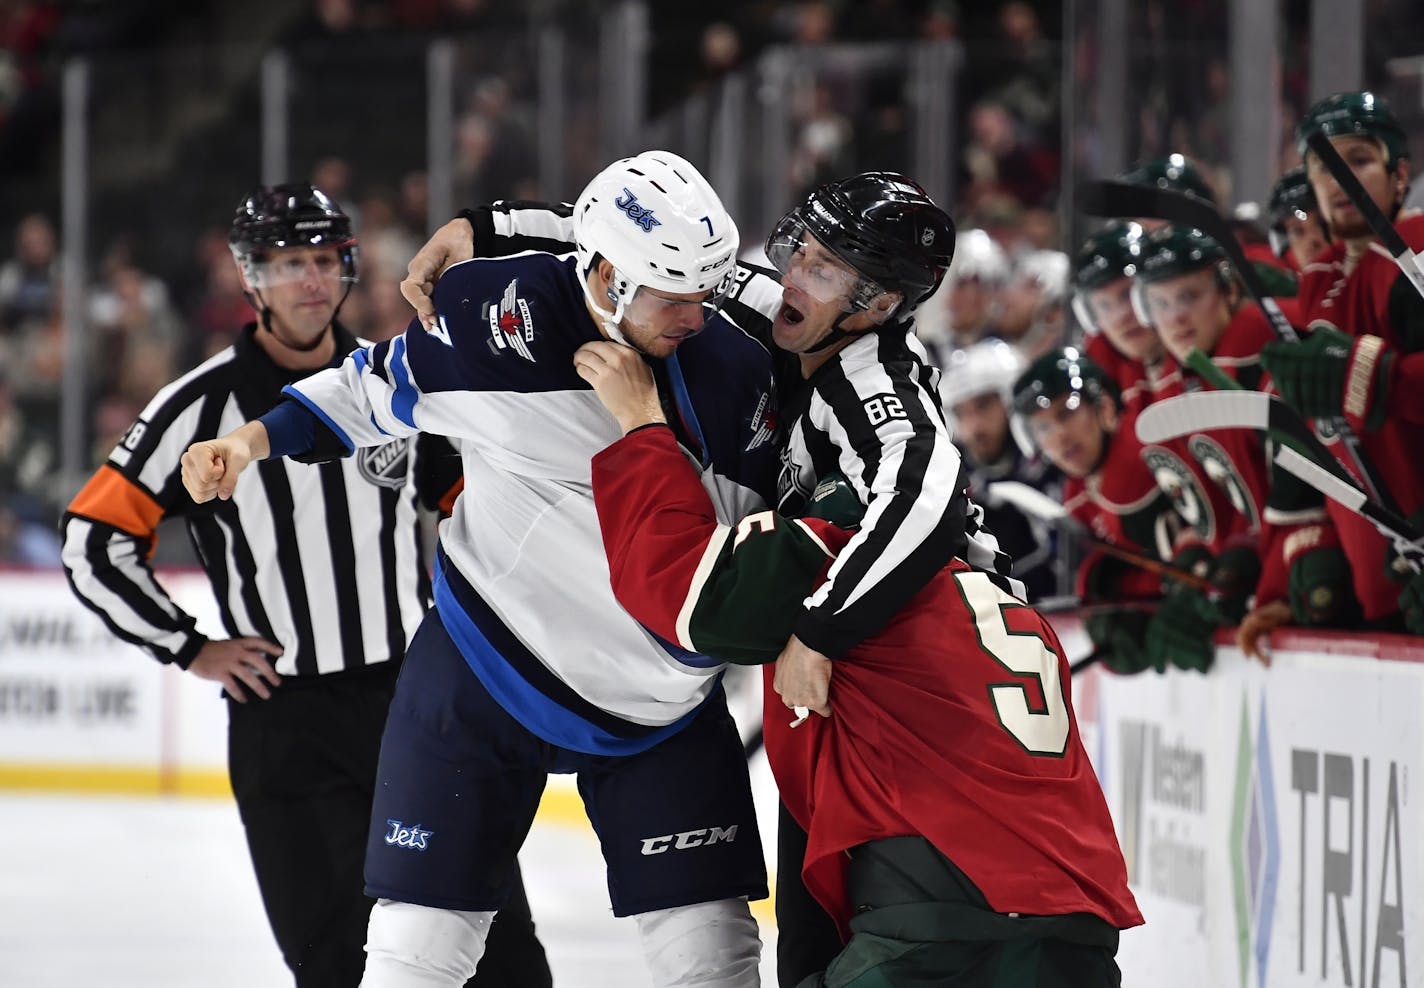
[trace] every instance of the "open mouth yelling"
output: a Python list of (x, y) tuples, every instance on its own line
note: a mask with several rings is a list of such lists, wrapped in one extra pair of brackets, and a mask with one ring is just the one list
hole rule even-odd
[(804, 313), (789, 303), (784, 302), (780, 311), (779, 316), (781, 321), (789, 325), (797, 325), (804, 321), (805, 317)]

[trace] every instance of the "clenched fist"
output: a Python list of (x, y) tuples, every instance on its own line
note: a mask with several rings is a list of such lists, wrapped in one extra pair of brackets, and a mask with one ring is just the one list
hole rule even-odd
[(473, 231), (470, 222), (463, 218), (458, 218), (443, 225), (409, 262), (407, 277), (399, 284), (402, 294), (415, 310), (423, 326), (428, 330), (434, 327), (436, 316), (432, 296), (435, 284), (448, 266), (473, 258)]
[(625, 434), (641, 426), (666, 421), (651, 370), (639, 352), (625, 345), (606, 341), (594, 341), (581, 346), (574, 355), (575, 368), (580, 377), (591, 384), (604, 405), (614, 416)]
[(232, 498), (240, 473), (254, 460), (266, 458), (270, 449), (266, 428), (261, 422), (252, 421), (221, 438), (193, 443), (181, 458), (181, 474), (184, 486), (195, 502), (204, 503), (216, 497), (224, 501)]

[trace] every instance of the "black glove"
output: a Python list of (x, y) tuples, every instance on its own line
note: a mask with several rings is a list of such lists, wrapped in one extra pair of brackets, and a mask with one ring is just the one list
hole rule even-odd
[(1220, 592), (1220, 597), (1215, 603), (1216, 608), (1229, 624), (1236, 624), (1245, 616), (1261, 573), (1261, 565), (1257, 549), (1247, 546), (1236, 546), (1223, 550), (1212, 562), (1208, 571), (1208, 579)]

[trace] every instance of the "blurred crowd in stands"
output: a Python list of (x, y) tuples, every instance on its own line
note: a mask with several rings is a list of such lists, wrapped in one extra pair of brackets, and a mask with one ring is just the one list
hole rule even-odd
[[(928, 337), (951, 350), (985, 336), (1005, 341), (1026, 361), (1064, 343), (1069, 331), (1069, 262), (1057, 212), (1061, 162), (1068, 145), (1091, 167), (1091, 152), (1060, 136), (1065, 99), (1087, 113), (1097, 57), (1093, 32), (1081, 26), (1073, 44), (1079, 78), (1063, 91), (1063, 5), (1051, 0), (862, 0), (728, 0), (697, 14), (678, 4), (649, 3), (648, 115), (652, 118), (751, 64), (768, 46), (896, 43), (940, 39), (965, 41), (965, 60), (957, 84), (956, 201), (949, 205), (962, 231), (951, 279), (920, 317)], [(64, 367), (57, 208), (58, 88), (62, 61), (69, 54), (134, 49), (228, 28), (221, 5), (148, 0), (117, 5), (93, 1), (0, 0), (0, 180), (44, 171), (49, 193), (21, 206), (0, 195), (0, 563), (51, 564), (58, 559), (53, 522), (69, 495), (59, 477), (59, 406)], [(225, 240), (228, 211), (203, 205), (200, 232), (175, 261), (110, 213), (101, 242), (92, 243), (85, 306), (92, 331), (89, 345), (88, 468), (99, 461), (160, 385), (230, 342), (236, 328), (251, 318)], [(1133, 4), (1134, 125), (1130, 145), (1144, 158), (1185, 150), (1219, 190), (1228, 191), (1227, 0)], [(304, 174), (353, 215), (361, 246), (361, 283), (343, 308), (342, 320), (359, 335), (378, 340), (402, 331), (410, 315), (397, 289), (407, 261), (427, 234), (428, 193), (421, 145), (383, 134), (387, 164), (413, 145), (418, 151), (380, 171), (320, 147), (328, 130), (304, 128)], [(566, 16), (592, 24), (608, 5), (589, 0), (311, 0), (306, 6), (264, 2), (241, 22), (253, 26), (244, 41), (304, 52), (346, 52), (343, 72), (360, 71), (370, 47), (446, 35), (504, 37), (526, 32), (532, 18)], [(571, 190), (540, 188), (529, 49), (514, 47), (463, 74), (454, 133), (455, 206), (498, 198), (559, 198)], [(903, 74), (874, 84), (851, 100), (828, 81), (796, 112), (790, 166), (798, 192), (854, 169), (903, 167), (909, 144)], [(1379, 0), (1370, 4), (1369, 58), (1375, 66), (1424, 33), (1419, 4)], [(1295, 120), (1305, 103), (1308, 2), (1289, 0), (1283, 67), (1283, 121)], [(599, 163), (595, 116), (587, 133), (569, 134), (571, 189)], [(399, 86), (375, 77), (368, 86), (386, 90), (419, 136), (423, 106)], [(385, 120), (395, 115), (363, 96), (326, 126), (348, 131), (368, 114)], [(207, 189), (208, 201), (236, 201), (251, 177)], [(592, 62), (594, 43), (579, 37), (566, 55), (573, 66)], [(204, 176), (186, 173), (172, 182), (201, 186)], [(1283, 131), (1282, 169), (1293, 152)]]

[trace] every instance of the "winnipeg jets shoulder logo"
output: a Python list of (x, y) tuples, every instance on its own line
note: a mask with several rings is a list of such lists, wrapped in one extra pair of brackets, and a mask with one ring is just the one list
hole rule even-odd
[(497, 307), (486, 301), (483, 314), (489, 324), (492, 338), (491, 347), (497, 353), (507, 350), (511, 350), (530, 362), (536, 361), (529, 347), (534, 337), (534, 325), (527, 302), (518, 295), (517, 279), (513, 279), (507, 286)]
[(772, 441), (775, 437), (777, 426), (777, 416), (773, 405), (771, 392), (762, 392), (751, 420), (752, 437), (744, 448), (744, 452), (750, 452)]

